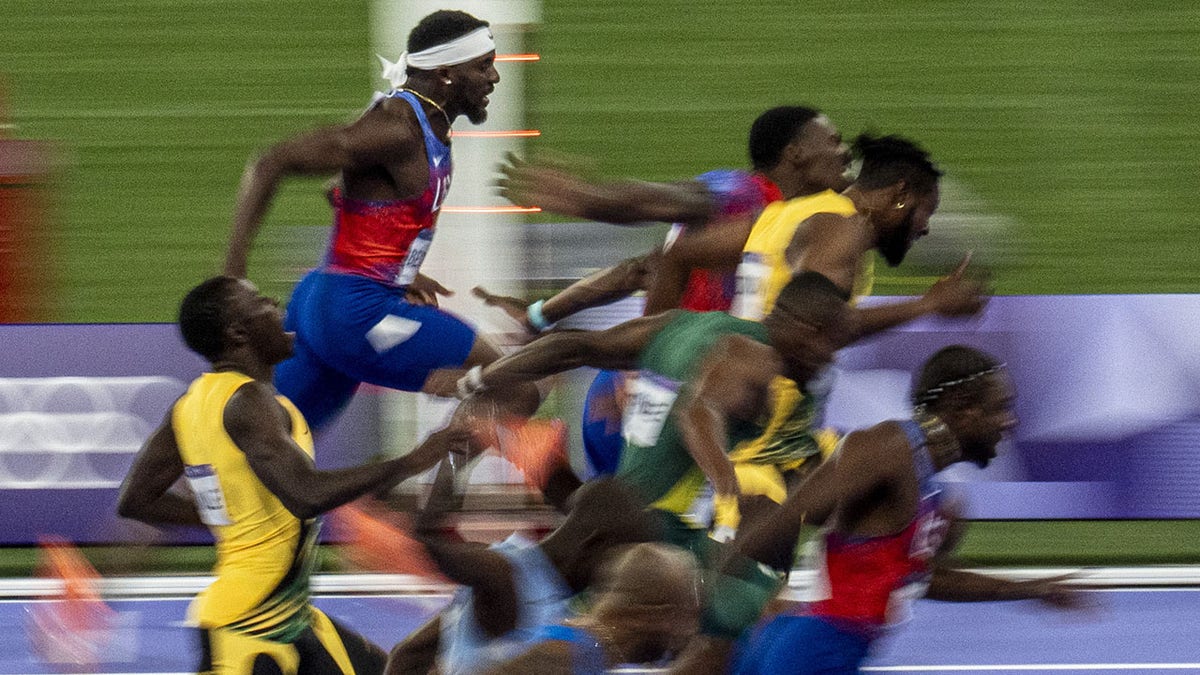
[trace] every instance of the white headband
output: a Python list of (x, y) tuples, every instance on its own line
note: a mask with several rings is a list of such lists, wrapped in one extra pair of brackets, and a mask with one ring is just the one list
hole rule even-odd
[(407, 78), (406, 70), (410, 67), (422, 70), (432, 70), (438, 67), (458, 65), (495, 51), (495, 45), (490, 29), (486, 26), (442, 44), (434, 46), (419, 52), (402, 54), (397, 62), (393, 63), (381, 56), (377, 55), (383, 66), (382, 77), (390, 82), (393, 88), (398, 88), (403, 85)]

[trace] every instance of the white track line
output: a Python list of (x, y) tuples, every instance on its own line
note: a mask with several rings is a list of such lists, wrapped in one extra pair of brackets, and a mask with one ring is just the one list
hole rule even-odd
[(1079, 672), (1096, 671), (1163, 670), (1200, 670), (1200, 663), (1113, 663), (1111, 664), (1016, 664), (994, 665), (931, 665), (909, 666), (885, 666), (863, 667), (862, 671), (877, 672), (1001, 672), (1024, 671), (1075, 671)]
[[(1180, 565), (1114, 568), (991, 568), (975, 570), (981, 573), (1017, 579), (1026, 579), (1053, 576), (1069, 573), (1078, 574), (1068, 583), (1089, 586), (1130, 589), (1158, 590), (1162, 587), (1200, 587), (1200, 565)], [(449, 594), (455, 587), (451, 585), (431, 582), (413, 575), (382, 574), (320, 574), (313, 577), (312, 591), (316, 595), (343, 594), (376, 595), (434, 595)], [(212, 582), (213, 577), (201, 575), (162, 575), (135, 577), (113, 577), (101, 579), (98, 585), (102, 595), (107, 598), (177, 596), (197, 593)], [(33, 578), (0, 578), (0, 599), (49, 597), (61, 593), (61, 583), (53, 579)], [(804, 590), (811, 582), (812, 572), (797, 570), (791, 576), (789, 587), (794, 591)]]
[[(1041, 670), (1074, 671), (1081, 674), (1093, 670), (1200, 670), (1200, 663), (1052, 663), (1046, 664), (972, 665), (869, 665), (863, 669), (864, 673), (1012, 673), (1012, 671), (1032, 671)], [(619, 668), (609, 672), (624, 675), (650, 675), (667, 672), (664, 668)], [(190, 673), (107, 673), (103, 675), (193, 675)], [(89, 675), (84, 673), (65, 673), (61, 675)]]

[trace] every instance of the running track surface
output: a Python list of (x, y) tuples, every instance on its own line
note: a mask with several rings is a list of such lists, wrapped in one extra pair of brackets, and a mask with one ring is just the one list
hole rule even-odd
[[(915, 607), (915, 618), (881, 641), (867, 671), (909, 673), (1100, 673), (1127, 672), (1143, 674), (1200, 672), (1200, 589), (1156, 589), (1095, 591), (1096, 608), (1083, 612), (1056, 612), (1033, 602), (952, 604), (921, 600)], [(110, 660), (96, 673), (195, 673), (196, 647), (194, 631), (183, 625), (188, 598), (110, 600), (124, 624), (105, 645)], [(383, 646), (389, 647), (445, 604), (445, 595), (406, 596), (325, 596), (314, 601), (325, 612)], [(38, 661), (31, 652), (25, 629), (30, 601), (0, 601), (0, 675), (75, 672), (79, 669), (56, 669)]]

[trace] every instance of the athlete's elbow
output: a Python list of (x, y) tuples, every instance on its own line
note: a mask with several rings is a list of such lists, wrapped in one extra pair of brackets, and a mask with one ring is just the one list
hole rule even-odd
[(319, 516), (328, 510), (325, 506), (315, 500), (296, 495), (287, 497), (279, 496), (281, 503), (287, 511), (300, 520), (309, 520)]
[(286, 166), (281, 146), (276, 146), (251, 158), (246, 167), (244, 178), (247, 182), (255, 183), (272, 182), (284, 173)]
[(122, 494), (117, 505), (117, 513), (120, 518), (142, 521), (146, 521), (146, 513), (145, 504)]

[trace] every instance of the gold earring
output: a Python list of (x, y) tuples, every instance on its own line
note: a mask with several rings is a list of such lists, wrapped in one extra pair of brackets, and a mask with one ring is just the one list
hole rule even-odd
[(905, 204), (904, 202), (898, 202), (895, 207), (897, 210), (900, 209), (904, 208)]

